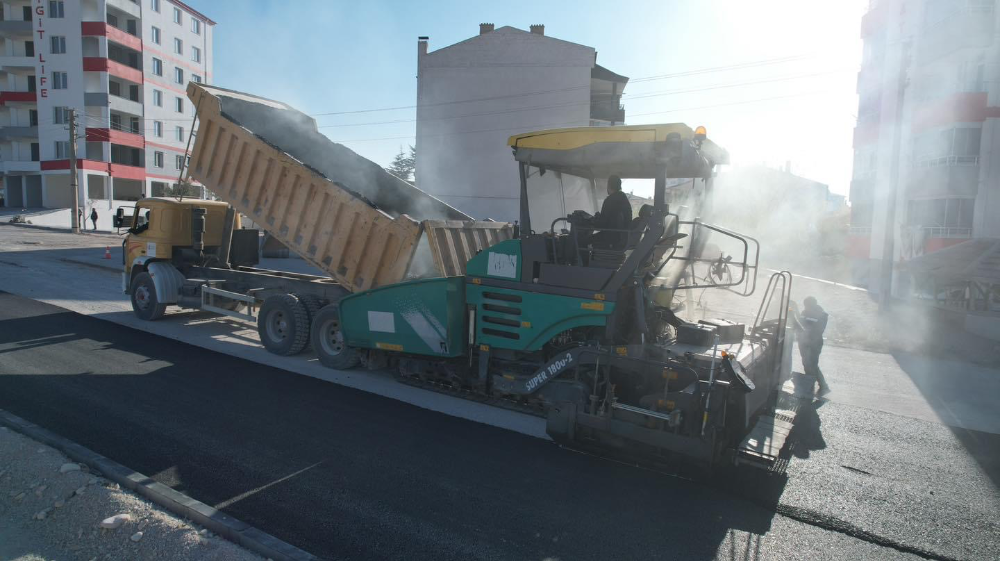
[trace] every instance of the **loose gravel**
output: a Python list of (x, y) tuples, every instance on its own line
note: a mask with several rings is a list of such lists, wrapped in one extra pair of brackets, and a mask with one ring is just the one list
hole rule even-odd
[(220, 561), (248, 561), (262, 558), (166, 512), (88, 470), (87, 466), (73, 463), (55, 449), (41, 444), (5, 427), (0, 428), (0, 559), (22, 561), (65, 560), (147, 560), (180, 559)]

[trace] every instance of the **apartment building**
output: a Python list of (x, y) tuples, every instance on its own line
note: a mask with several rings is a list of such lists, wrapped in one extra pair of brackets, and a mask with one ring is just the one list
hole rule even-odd
[[(994, 0), (873, 0), (861, 24), (864, 52), (857, 84), (859, 97), (858, 118), (854, 136), (855, 159), (850, 193), (851, 215), (850, 252), (853, 260), (855, 280), (877, 291), (880, 287), (883, 259), (893, 260), (893, 294), (903, 296), (924, 289), (925, 281), (906, 263), (922, 256), (973, 239), (1000, 238), (1000, 74), (1000, 13)], [(891, 238), (892, 255), (884, 255), (887, 238)]]
[(215, 22), (178, 0), (3, 0), (0, 24), (0, 165), (5, 206), (67, 208), (75, 203), (70, 184), (68, 115), (71, 108), (76, 110), (78, 129), (76, 148), (80, 202), (108, 219), (116, 208), (146, 196), (158, 196), (178, 181), (195, 113), (184, 92), (188, 81), (212, 82), (212, 33)]
[[(547, 128), (624, 124), (625, 112), (620, 99), (628, 79), (597, 64), (596, 49), (545, 35), (544, 25), (532, 25), (527, 31), (508, 26), (498, 28), (482, 23), (477, 36), (428, 53), (429, 38), (418, 38), (418, 80), (416, 137), (416, 186), (475, 217), (511, 221), (519, 219), (519, 176), (506, 140), (513, 134)], [(531, 200), (533, 223), (549, 223), (548, 215), (562, 213), (567, 199), (572, 199), (572, 187), (559, 183), (548, 192), (565, 194), (557, 200)]]

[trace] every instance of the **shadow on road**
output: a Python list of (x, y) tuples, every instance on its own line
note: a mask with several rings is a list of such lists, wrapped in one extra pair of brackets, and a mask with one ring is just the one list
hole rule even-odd
[[(0, 292), (0, 407), (76, 442), (322, 557), (461, 559), (478, 558), (645, 559), (667, 556), (679, 559), (758, 558), (761, 536), (770, 530), (774, 512), (767, 504), (777, 504), (785, 480), (762, 472), (733, 476), (723, 486), (756, 485), (755, 500), (747, 501), (713, 485), (704, 485), (561, 449), (551, 443), (209, 351)], [(734, 540), (734, 533), (747, 532), (745, 539)]]

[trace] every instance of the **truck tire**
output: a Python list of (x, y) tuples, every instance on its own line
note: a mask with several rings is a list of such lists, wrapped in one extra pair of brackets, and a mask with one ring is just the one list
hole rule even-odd
[(293, 355), (302, 351), (308, 342), (309, 332), (309, 320), (308, 313), (304, 305), (293, 295), (289, 294), (273, 295), (265, 299), (258, 315), (258, 332), (262, 344), (270, 352), (280, 355)]
[[(309, 325), (311, 326), (313, 320), (324, 305), (324, 301), (319, 297), (313, 294), (294, 294), (306, 308), (309, 320)], [(309, 347), (311, 340), (311, 336), (308, 338), (307, 347)]]
[(360, 360), (357, 350), (346, 345), (343, 337), (337, 304), (333, 303), (322, 308), (313, 319), (311, 334), (312, 346), (319, 360), (323, 365), (333, 369), (344, 370), (352, 368), (358, 365)]
[(160, 318), (164, 315), (167, 304), (159, 303), (156, 292), (155, 285), (152, 278), (148, 272), (141, 272), (136, 275), (131, 284), (131, 302), (135, 315), (141, 319), (148, 321), (156, 320)]

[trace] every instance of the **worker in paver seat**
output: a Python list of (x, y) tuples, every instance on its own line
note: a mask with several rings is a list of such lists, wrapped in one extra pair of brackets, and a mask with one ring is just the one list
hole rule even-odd
[(819, 358), (823, 345), (823, 336), (828, 320), (828, 315), (818, 303), (815, 297), (810, 296), (804, 299), (802, 312), (795, 318), (794, 326), (798, 340), (800, 353), (806, 375), (815, 378), (819, 384), (817, 395), (821, 396), (829, 393), (830, 389), (819, 366)]
[(603, 230), (591, 236), (590, 243), (596, 247), (603, 246), (618, 249), (624, 248), (628, 235), (628, 231), (631, 227), (632, 215), (631, 205), (627, 197), (622, 191), (621, 177), (612, 174), (607, 181), (607, 197), (603, 202), (601, 210), (598, 214), (594, 216), (593, 227), (597, 230)]

